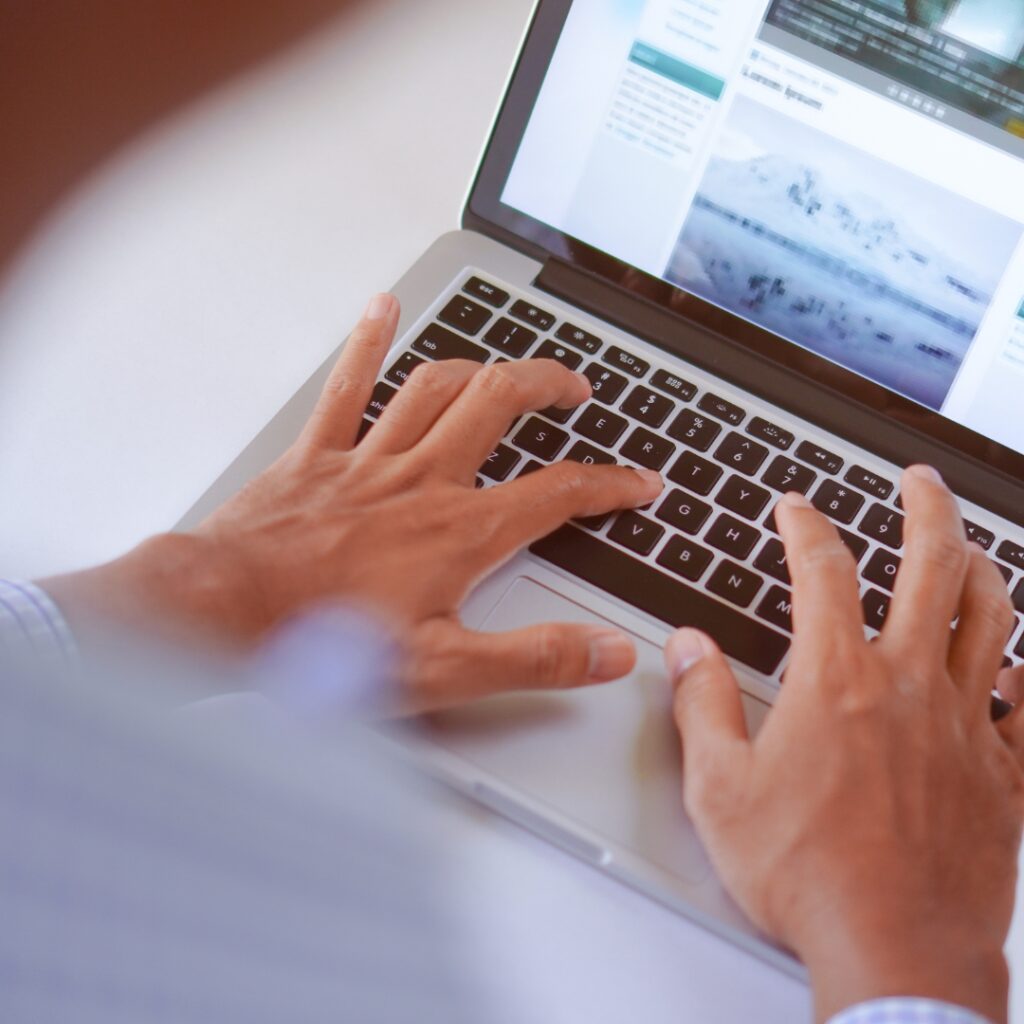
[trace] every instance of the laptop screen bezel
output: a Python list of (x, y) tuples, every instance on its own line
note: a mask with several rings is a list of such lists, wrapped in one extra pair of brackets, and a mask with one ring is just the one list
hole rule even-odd
[[(572, 4), (572, 0), (539, 0), (463, 210), (463, 227), (486, 234), (542, 262), (555, 258), (599, 278), (612, 287), (655, 303), (688, 323), (723, 337), (749, 351), (837, 393), (897, 425), (924, 434), (929, 439), (1024, 483), (1024, 455), (726, 310), (637, 269), (501, 202), (502, 195)], [(671, 341), (659, 338), (658, 345), (672, 349)]]

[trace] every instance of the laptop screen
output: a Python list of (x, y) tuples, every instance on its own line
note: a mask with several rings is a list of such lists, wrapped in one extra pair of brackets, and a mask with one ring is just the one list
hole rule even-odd
[(1023, 450), (1019, 409), (1024, 387), (1024, 4), (1016, 0), (576, 0), (570, 8), (502, 193), (503, 204), (840, 365), (1011, 449)]

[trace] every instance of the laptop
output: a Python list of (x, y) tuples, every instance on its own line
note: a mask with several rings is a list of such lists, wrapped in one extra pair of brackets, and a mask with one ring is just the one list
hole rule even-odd
[[(1024, 16), (980, 0), (924, 5), (902, 0), (542, 0), (537, 4), (463, 212), (461, 228), (439, 238), (395, 287), (404, 316), (363, 425), (368, 431), (416, 367), (429, 360), (553, 358), (588, 375), (594, 398), (576, 411), (545, 410), (522, 417), (479, 471), (478, 486), (493, 487), (561, 459), (642, 466), (664, 473), (667, 489), (651, 508), (569, 524), (531, 547), (481, 585), (463, 608), (466, 624), (495, 632), (551, 620), (615, 624), (634, 636), (641, 656), (634, 674), (620, 683), (572, 693), (508, 695), (396, 729), (398, 743), (461, 791), (790, 973), (802, 968), (755, 930), (723, 892), (681, 807), (679, 755), (660, 650), (673, 627), (695, 624), (717, 638), (741, 681), (749, 725), (756, 731), (778, 693), (791, 645), (790, 582), (772, 511), (783, 492), (798, 489), (835, 522), (859, 566), (866, 631), (873, 636), (885, 620), (902, 549), (901, 468), (917, 461), (935, 465), (960, 497), (968, 535), (988, 551), (1024, 614), (1024, 117)], [(336, 352), (237, 459), (184, 520), (192, 525), (271, 463), (296, 437), (313, 406)], [(1021, 619), (1006, 646), (1007, 664), (1024, 661)]]

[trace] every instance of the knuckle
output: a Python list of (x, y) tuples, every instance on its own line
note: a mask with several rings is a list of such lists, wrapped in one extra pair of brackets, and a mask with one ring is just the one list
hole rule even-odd
[(533, 638), (532, 662), (538, 681), (556, 684), (571, 682), (582, 673), (585, 667), (581, 656), (573, 647), (564, 643), (562, 634), (556, 626), (546, 625), (536, 628)]
[(350, 397), (354, 397), (361, 392), (364, 386), (364, 381), (358, 376), (351, 373), (346, 369), (331, 375), (325, 388), (326, 393), (333, 398), (345, 399)]
[(696, 821), (713, 821), (721, 817), (731, 804), (726, 777), (718, 760), (704, 751), (688, 756), (684, 772), (683, 794), (685, 810)]
[(508, 404), (519, 404), (524, 398), (522, 385), (514, 371), (506, 364), (492, 364), (479, 371), (475, 379), (475, 386), (486, 393), (489, 398)]
[(1007, 590), (1000, 586), (998, 590), (987, 589), (976, 598), (975, 613), (984, 622), (1001, 638), (1007, 638), (1015, 621), (1015, 610)]
[(419, 392), (431, 393), (447, 389), (453, 375), (453, 369), (451, 363), (439, 362), (431, 362), (422, 364), (414, 369), (406, 382), (405, 388), (411, 388)]
[(791, 568), (796, 575), (813, 575), (818, 574), (837, 575), (854, 575), (856, 571), (856, 563), (849, 549), (838, 539), (829, 540), (798, 550), (790, 556)]
[(917, 558), (926, 565), (938, 570), (949, 572), (961, 572), (966, 568), (968, 553), (965, 539), (950, 533), (934, 533), (930, 532), (918, 535), (912, 542), (908, 543), (908, 554), (912, 543)]
[(586, 489), (588, 481), (587, 468), (575, 463), (563, 462), (551, 468), (551, 481), (558, 496), (564, 498), (572, 498), (583, 493)]

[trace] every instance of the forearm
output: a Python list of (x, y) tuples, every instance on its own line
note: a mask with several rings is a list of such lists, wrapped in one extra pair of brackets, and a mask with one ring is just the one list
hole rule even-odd
[(79, 640), (86, 643), (99, 624), (112, 622), (166, 636), (206, 634), (221, 644), (246, 646), (254, 642), (270, 623), (266, 621), (260, 591), (243, 578), (240, 564), (227, 557), (220, 547), (193, 535), (164, 534), (151, 538), (121, 558), (93, 569), (42, 580), (39, 584), (59, 606)]

